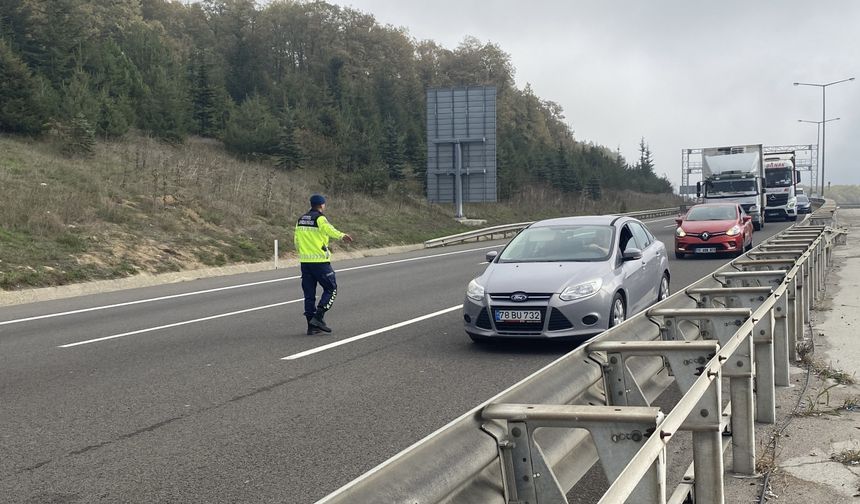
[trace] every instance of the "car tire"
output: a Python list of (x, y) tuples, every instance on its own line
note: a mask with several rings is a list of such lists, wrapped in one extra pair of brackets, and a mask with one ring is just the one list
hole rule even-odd
[(676, 252), (675, 253), (675, 258), (678, 259), (684, 259), (685, 255), (684, 253)]
[(621, 324), (626, 318), (626, 305), (624, 298), (620, 292), (616, 292), (613, 298), (610, 310), (608, 327), (611, 328)]
[(664, 273), (661, 279), (660, 284), (658, 287), (658, 293), (657, 304), (670, 296), (670, 281), (668, 273)]

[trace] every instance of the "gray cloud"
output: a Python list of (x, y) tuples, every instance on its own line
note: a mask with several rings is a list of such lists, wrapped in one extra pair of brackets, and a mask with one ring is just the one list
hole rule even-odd
[(797, 123), (797, 119), (821, 120), (821, 91), (817, 88), (792, 86), (793, 81), (821, 83), (857, 76), (857, 81), (836, 85), (827, 89), (827, 118), (840, 116), (842, 120), (826, 125), (827, 179), (834, 184), (860, 184), (853, 143), (860, 135), (860, 60), (857, 52), (860, 3), (849, 0), (826, 0), (814, 3), (794, 0), (745, 2), (737, 0), (715, 2), (618, 0), (556, 1), (551, 0), (479, 2), (471, 0), (436, 0), (428, 3), (397, 0), (352, 0), (333, 2), (373, 14), (379, 22), (406, 28), (416, 39), (431, 39), (452, 49), (468, 34), (498, 44), (511, 55), (519, 88), (530, 82), (538, 96), (561, 104), (578, 139), (620, 148), (627, 159), (636, 159), (639, 138), (644, 135), (654, 154), (658, 173), (665, 172), (676, 185), (680, 182), (680, 152), (682, 148), (755, 143), (770, 145), (815, 143), (815, 125)]

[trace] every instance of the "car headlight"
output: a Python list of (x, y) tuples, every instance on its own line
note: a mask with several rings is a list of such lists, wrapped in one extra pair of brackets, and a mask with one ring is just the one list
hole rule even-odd
[(747, 210), (748, 215), (750, 213), (755, 213), (759, 211), (759, 209), (757, 205), (754, 205), (750, 206), (748, 212)]
[(582, 283), (565, 289), (558, 297), (563, 301), (571, 301), (585, 298), (596, 294), (602, 288), (602, 279), (598, 279)]
[(476, 301), (482, 301), (484, 297), (484, 287), (479, 284), (474, 278), (468, 285), (466, 292), (467, 297)]
[(676, 236), (681, 237), (682, 237), (686, 236), (686, 232), (680, 227), (678, 227), (675, 232)]
[(725, 233), (729, 236), (735, 236), (741, 233), (741, 228), (740, 226), (736, 224)]

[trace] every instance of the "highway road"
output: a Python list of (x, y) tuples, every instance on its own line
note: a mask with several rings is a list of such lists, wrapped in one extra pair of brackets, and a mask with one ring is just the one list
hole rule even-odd
[[(335, 331), (330, 335), (306, 336), (297, 268), (226, 277), (47, 302), (0, 308), (0, 503), (191, 502), (314, 502), (570, 350), (571, 344), (509, 343), (490, 346), (474, 345), (462, 330), (460, 307), (467, 282), (483, 270), (485, 251), (501, 246), (501, 241), (335, 262), (340, 287), (334, 310), (326, 318)], [(671, 257), (673, 291), (692, 283), (729, 259), (696, 258), (679, 261)], [(647, 221), (651, 231), (671, 248), (673, 218)], [(787, 227), (788, 223), (771, 223), (754, 237), (758, 241)]]

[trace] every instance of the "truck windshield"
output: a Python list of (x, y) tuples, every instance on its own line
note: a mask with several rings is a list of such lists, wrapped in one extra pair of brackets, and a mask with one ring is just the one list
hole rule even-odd
[(719, 180), (710, 182), (708, 189), (708, 194), (731, 193), (741, 193), (756, 192), (756, 184), (754, 179), (740, 179), (736, 180)]
[(788, 187), (792, 185), (792, 169), (769, 169), (765, 171), (766, 183), (766, 188), (784, 187)]

